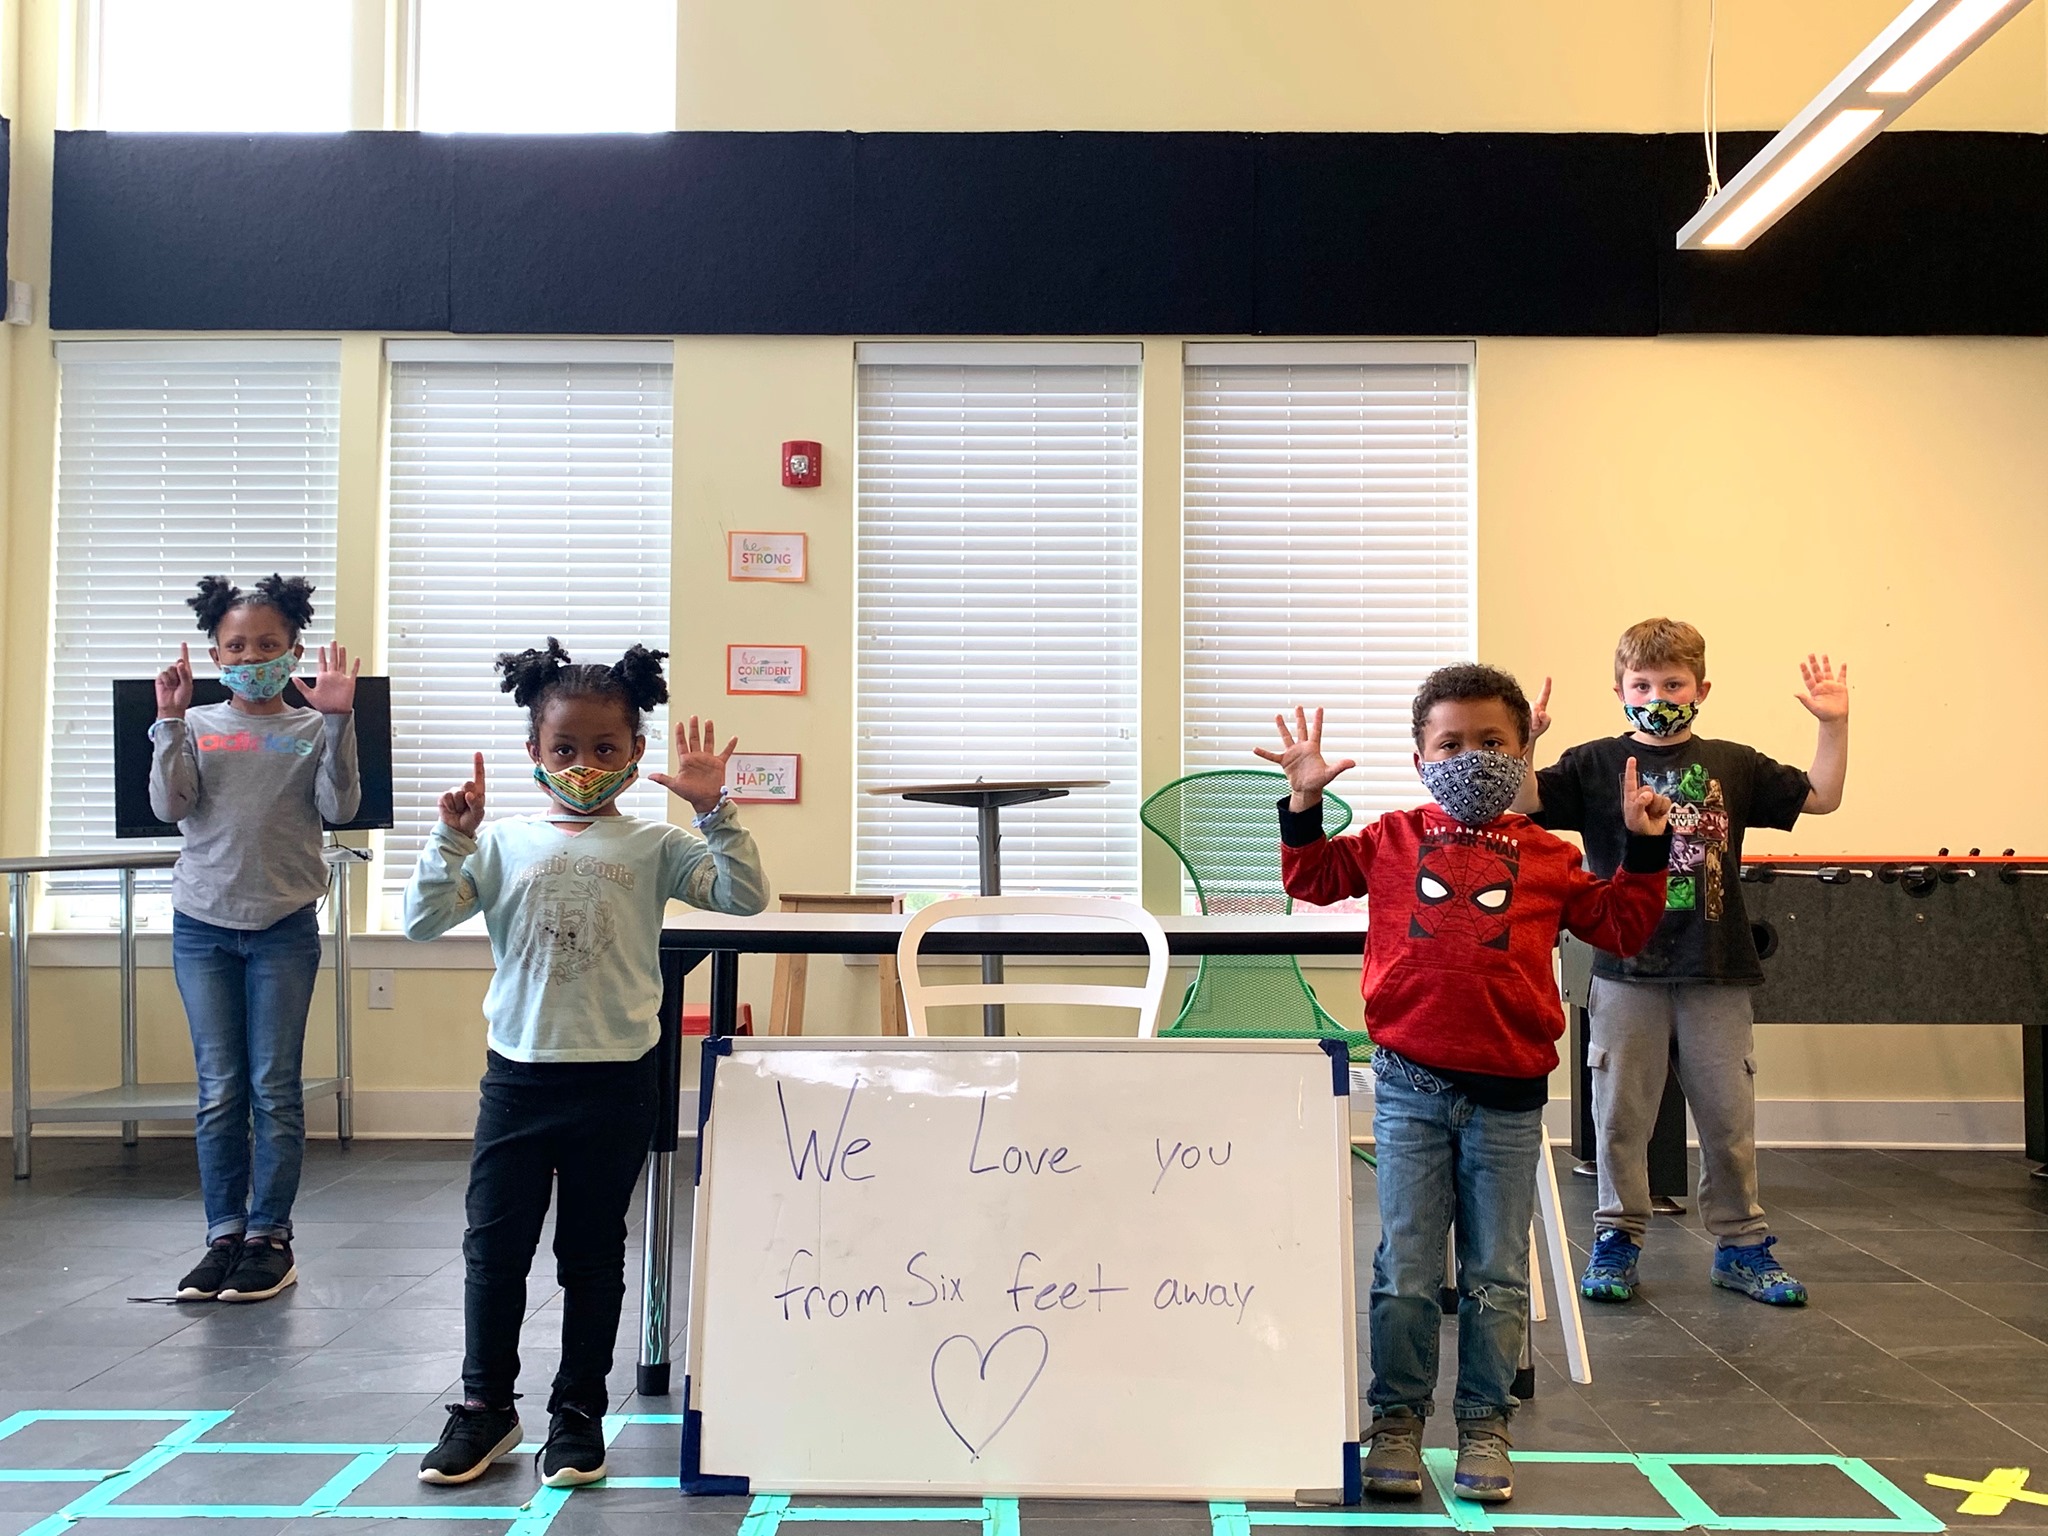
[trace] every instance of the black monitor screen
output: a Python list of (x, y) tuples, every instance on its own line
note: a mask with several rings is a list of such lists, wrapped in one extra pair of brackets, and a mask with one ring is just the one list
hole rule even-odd
[[(178, 827), (157, 820), (150, 807), (147, 785), (154, 748), (147, 733), (157, 714), (153, 679), (115, 680), (113, 691), (116, 836), (123, 837), (178, 835)], [(329, 831), (389, 828), (393, 825), (392, 748), (388, 678), (364, 676), (357, 679), (355, 722), (362, 799), (356, 816), (344, 824), (327, 823)], [(194, 679), (193, 704), (204, 705), (225, 702), (229, 693), (217, 679)], [(295, 684), (288, 684), (284, 696), (286, 704), (303, 707), (304, 701)]]

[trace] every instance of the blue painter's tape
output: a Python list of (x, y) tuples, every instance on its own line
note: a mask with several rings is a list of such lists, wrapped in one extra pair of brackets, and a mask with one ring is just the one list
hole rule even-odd
[(1336, 1097), (1348, 1097), (1350, 1090), (1350, 1061), (1348, 1044), (1341, 1040), (1325, 1038), (1317, 1042), (1331, 1059), (1333, 1070), (1333, 1091)]
[(1343, 1503), (1347, 1506), (1359, 1505), (1363, 1499), (1362, 1476), (1362, 1447), (1360, 1442), (1345, 1442), (1342, 1449), (1342, 1463), (1344, 1470), (1342, 1482)]
[(704, 1129), (710, 1113), (718, 1060), (731, 1054), (733, 1037), (706, 1036), (702, 1049), (695, 1161), (693, 1185), (701, 1186), (705, 1159), (705, 1142)]
[(691, 1406), (692, 1381), (686, 1375), (683, 1386), (684, 1412), (681, 1416), (682, 1426), (678, 1485), (681, 1496), (747, 1496), (751, 1492), (749, 1479), (742, 1476), (705, 1475), (701, 1468), (702, 1413)]

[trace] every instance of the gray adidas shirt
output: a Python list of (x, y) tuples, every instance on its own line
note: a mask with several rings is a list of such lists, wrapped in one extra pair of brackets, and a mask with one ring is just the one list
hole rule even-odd
[(344, 822), (354, 817), (361, 799), (353, 715), (327, 716), (308, 708), (288, 708), (278, 714), (252, 715), (226, 703), (193, 707), (183, 720), (158, 720), (151, 728), (154, 751), (149, 787), (152, 810), (160, 820), (178, 823), (185, 842), (173, 874), (172, 897), (175, 910), (202, 921), (237, 930), (264, 929), (321, 898), (329, 882), (321, 855), (322, 821)]

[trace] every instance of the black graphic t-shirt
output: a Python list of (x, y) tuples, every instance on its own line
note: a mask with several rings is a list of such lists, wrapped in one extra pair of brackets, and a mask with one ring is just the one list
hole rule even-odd
[(1806, 772), (1774, 761), (1740, 743), (1694, 738), (1675, 746), (1645, 746), (1626, 734), (1576, 746), (1536, 776), (1543, 807), (1531, 818), (1551, 830), (1582, 833), (1588, 868), (1607, 878), (1621, 865), (1627, 836), (1620, 805), (1622, 775), (1628, 758), (1635, 756), (1643, 782), (1671, 799), (1673, 840), (1664, 919), (1648, 947), (1627, 961), (1603, 951), (1595, 955), (1595, 975), (1632, 980), (1758, 984), (1764, 977), (1743, 904), (1738, 880), (1744, 835), (1750, 827), (1792, 828), (1812, 788)]

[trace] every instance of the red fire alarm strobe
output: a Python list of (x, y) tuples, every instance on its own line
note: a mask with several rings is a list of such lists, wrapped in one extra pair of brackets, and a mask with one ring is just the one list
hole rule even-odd
[(808, 488), (821, 486), (821, 448), (816, 441), (787, 441), (782, 444), (782, 484), (786, 487)]

